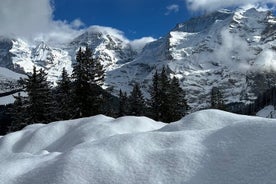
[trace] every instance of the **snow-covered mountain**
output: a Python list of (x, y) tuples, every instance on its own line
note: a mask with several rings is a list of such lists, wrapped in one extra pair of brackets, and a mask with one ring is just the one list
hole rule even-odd
[(132, 184), (146, 184), (150, 183), (177, 184), (247, 184), (274, 183), (276, 179), (276, 143), (275, 139), (276, 129), (276, 120), (238, 115), (215, 110), (206, 110), (189, 115), (177, 122), (168, 125), (161, 122), (157, 122), (144, 117), (124, 117), (116, 119), (100, 115), (93, 117), (75, 120), (50, 123), (46, 125), (42, 124), (36, 124), (25, 127), (23, 130), (0, 137), (0, 183), (7, 184), (35, 184), (40, 183), (63, 184), (101, 184), (106, 183), (119, 184), (123, 183)]
[[(208, 106), (210, 93), (212, 87), (220, 87), (223, 91), (228, 103), (241, 102), (248, 103), (255, 99), (257, 95), (275, 84), (275, 76), (271, 72), (275, 71), (276, 57), (276, 31), (275, 33), (276, 20), (270, 12), (260, 12), (255, 9), (241, 10), (234, 12), (230, 12), (225, 10), (192, 19), (182, 24), (179, 24), (164, 37), (154, 42), (148, 44), (140, 55), (132, 62), (125, 65), (119, 69), (121, 73), (119, 82), (130, 76), (128, 81), (142, 80), (147, 85), (155, 69), (164, 66), (168, 66), (171, 76), (176, 76), (181, 80), (182, 86), (186, 89), (188, 102), (194, 108), (200, 109)], [(123, 86), (123, 82), (117, 86)]]
[(222, 89), (228, 104), (237, 102), (250, 103), (261, 93), (275, 84), (276, 78), (273, 73), (276, 69), (276, 18), (268, 11), (259, 11), (253, 8), (247, 10), (239, 9), (234, 12), (222, 10), (209, 14), (194, 18), (186, 22), (179, 24), (166, 35), (159, 39), (138, 48), (133, 43), (124, 37), (122, 33), (115, 29), (96, 26), (92, 26), (77, 37), (72, 39), (68, 44), (58, 45), (48, 44), (42, 41), (29, 43), (21, 39), (14, 39), (0, 38), (0, 66), (9, 68), (15, 71), (31, 72), (32, 64), (46, 69), (49, 74), (49, 80), (55, 83), (64, 66), (70, 73), (76, 52), (80, 46), (90, 46), (94, 51), (94, 56), (100, 58), (105, 67), (106, 73), (106, 79), (104, 87), (111, 87), (116, 94), (121, 88), (129, 93), (134, 82), (140, 82), (146, 95), (153, 73), (164, 66), (168, 67), (171, 77), (175, 76), (179, 78), (182, 86), (186, 91), (188, 102), (194, 110), (209, 107), (210, 92), (212, 87), (218, 87)]

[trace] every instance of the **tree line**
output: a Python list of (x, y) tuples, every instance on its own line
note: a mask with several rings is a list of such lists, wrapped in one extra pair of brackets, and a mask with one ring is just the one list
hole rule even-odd
[(91, 116), (99, 114), (104, 114), (109, 116), (118, 117), (127, 115), (142, 116), (147, 116), (158, 121), (171, 122), (178, 120), (187, 114), (188, 106), (185, 97), (185, 93), (181, 87), (177, 78), (169, 79), (165, 66), (159, 74), (157, 70), (153, 77), (151, 85), (149, 89), (149, 99), (145, 98), (138, 83), (135, 83), (132, 90), (129, 95), (121, 90), (120, 91), (117, 98), (101, 88), (105, 78), (103, 66), (98, 59), (93, 58), (91, 49), (87, 47), (85, 50), (79, 49), (76, 55), (76, 61), (73, 67), (72, 75), (70, 76), (64, 67), (60, 78), (57, 82), (57, 87), (53, 87), (47, 80), (47, 73), (42, 69), (33, 68), (32, 74), (28, 74), (26, 78), (19, 81), (28, 96), (24, 96), (19, 93), (14, 97), (15, 101), (10, 111), (12, 122), (9, 127), (9, 131), (14, 131), (19, 130), (27, 125), (35, 123), (47, 123), (55, 121), (73, 119)]
[(12, 123), (10, 127), (10, 131), (18, 130), (29, 124), (38, 123), (48, 123), (53, 121), (73, 119), (96, 115), (103, 112), (105, 103), (102, 101), (109, 96), (105, 93), (104, 93), (100, 86), (104, 80), (104, 72), (103, 67), (97, 59), (93, 58), (91, 50), (87, 47), (84, 51), (80, 48), (76, 55), (76, 62), (73, 67), (73, 71), (70, 77), (64, 67), (60, 78), (57, 82), (57, 87), (52, 88), (50, 83), (47, 80), (47, 75), (44, 70), (40, 69), (38, 70), (34, 66), (32, 74), (28, 74), (26, 79), (20, 79), (19, 83), (22, 85), (24, 90), (27, 94), (27, 96), (21, 96), (20, 93), (15, 97), (15, 101), (12, 110), (11, 108)]
[[(147, 97), (144, 97), (141, 87), (138, 83), (134, 83), (131, 91), (128, 95), (125, 91), (120, 90), (117, 97), (102, 89), (101, 86), (104, 82), (104, 71), (103, 67), (98, 59), (92, 57), (92, 51), (88, 47), (82, 51), (81, 47), (76, 54), (76, 61), (73, 67), (73, 71), (71, 76), (64, 68), (55, 88), (47, 80), (47, 75), (45, 71), (34, 67), (32, 74), (28, 74), (26, 78), (19, 81), (27, 95), (18, 94), (15, 98), (14, 104), (6, 106), (0, 106), (0, 118), (1, 120), (0, 133), (3, 134), (21, 129), (27, 125), (35, 123), (47, 123), (55, 121), (73, 119), (91, 116), (101, 114), (116, 117), (131, 115), (136, 116), (146, 116), (158, 121), (167, 122), (167, 123), (176, 121), (183, 117), (188, 113), (190, 108), (187, 103), (185, 91), (180, 86), (179, 81), (176, 77), (172, 78), (168, 77), (169, 72), (164, 66), (160, 72), (156, 70), (153, 76), (151, 84), (147, 92)], [(246, 105), (241, 102), (237, 103), (225, 104), (223, 89), (219, 87), (213, 87), (210, 91), (210, 108), (219, 109), (242, 114), (253, 115), (265, 106), (271, 104), (276, 106), (276, 89), (274, 87), (259, 95), (254, 103)]]
[(139, 84), (135, 84), (129, 96), (124, 92), (120, 90), (119, 97), (119, 109), (118, 116), (132, 115), (139, 116), (144, 115), (149, 117), (157, 121), (161, 121), (169, 123), (178, 120), (187, 114), (187, 112), (189, 109), (185, 96), (185, 91), (180, 87), (179, 80), (175, 77), (171, 79), (169, 77), (164, 66), (161, 73), (155, 72), (152, 81), (149, 91), (150, 96), (149, 100), (145, 100), (141, 91)]

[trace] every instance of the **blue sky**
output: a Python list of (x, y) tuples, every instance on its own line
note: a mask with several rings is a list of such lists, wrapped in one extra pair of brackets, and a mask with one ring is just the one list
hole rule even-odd
[[(42, 40), (52, 42), (67, 42), (80, 34), (87, 28), (93, 25), (106, 26), (111, 27), (124, 32), (125, 37), (131, 40), (138, 39), (144, 37), (149, 37), (158, 38), (163, 36), (173, 29), (177, 23), (181, 23), (194, 16), (196, 16), (203, 12), (209, 12), (224, 8), (243, 6), (250, 4), (250, 7), (256, 7), (266, 9), (276, 9), (276, 0), (1, 0), (0, 11), (0, 35), (5, 35), (13, 37), (16, 36), (30, 40)], [(82, 22), (85, 26), (80, 26)], [(269, 7), (266, 6), (270, 3)]]
[(66, 20), (70, 22), (77, 18), (84, 22), (86, 26), (93, 25), (109, 26), (120, 30), (124, 32), (126, 37), (130, 39), (135, 39), (147, 36), (150, 36), (156, 38), (163, 36), (178, 23), (182, 22), (191, 17), (191, 13), (187, 10), (185, 0), (74, 0), (55, 0), (54, 5), (55, 9), (54, 14), (54, 18), (58, 20)]

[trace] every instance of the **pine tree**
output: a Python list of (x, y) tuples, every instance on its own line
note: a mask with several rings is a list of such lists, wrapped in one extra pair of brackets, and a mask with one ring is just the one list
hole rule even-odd
[(72, 118), (73, 111), (74, 111), (72, 107), (73, 105), (72, 98), (72, 94), (71, 83), (70, 78), (65, 68), (63, 68), (61, 79), (57, 82), (58, 86), (57, 85), (56, 100), (56, 111), (57, 119), (60, 120), (67, 120)]
[(161, 97), (160, 95), (161, 91), (160, 86), (159, 82), (160, 83), (159, 79), (160, 77), (157, 71), (156, 71), (153, 77), (152, 81), (152, 85), (150, 87), (150, 98), (149, 102), (150, 112), (150, 117), (157, 121), (160, 120), (160, 113)]
[(225, 105), (223, 97), (221, 90), (217, 87), (213, 87), (211, 91), (211, 108), (223, 110), (225, 110)]
[(30, 76), (29, 74), (26, 79), (21, 79), (20, 81), (23, 85), (24, 89), (27, 93), (28, 94), (28, 98), (26, 100), (26, 114), (27, 112), (26, 122), (28, 122), (28, 124), (37, 123), (46, 123), (50, 122), (54, 120), (53, 113), (53, 103), (52, 105), (53, 100), (52, 96), (49, 82), (47, 80), (47, 75), (44, 70), (40, 69), (38, 72), (35, 67), (33, 67), (33, 72)]
[(185, 94), (184, 90), (180, 87), (179, 80), (175, 77), (174, 76), (170, 83), (170, 91), (169, 95), (170, 101), (169, 106), (170, 104), (170, 113), (168, 119), (169, 122), (177, 121), (178, 120), (185, 116), (187, 111), (189, 108), (187, 102), (185, 98)]
[(126, 92), (122, 92), (122, 90), (120, 90), (119, 95), (119, 110), (118, 115), (119, 117), (124, 116), (128, 114), (127, 111), (128, 107), (127, 100), (128, 100)]
[(73, 72), (72, 77), (74, 80), (74, 98), (75, 110), (76, 112), (75, 117), (85, 117), (95, 115), (101, 113), (101, 106), (103, 102), (103, 96), (98, 85), (103, 84), (104, 78), (104, 72), (103, 67), (100, 62), (92, 57), (92, 51), (87, 47), (84, 53), (80, 48), (77, 54), (76, 59), (76, 63), (73, 68)]
[(167, 74), (165, 67), (163, 67), (163, 68), (160, 75), (160, 100), (161, 98), (160, 107), (160, 120), (165, 122), (169, 123), (170, 115), (171, 111), (170, 106), (171, 101), (170, 103), (170, 82), (168, 77)]
[(15, 99), (14, 103), (11, 109), (9, 110), (11, 111), (10, 114), (12, 118), (12, 121), (8, 131), (11, 132), (17, 131), (22, 129), (23, 128), (28, 125), (27, 118), (28, 115), (26, 105), (26, 101), (27, 97), (23, 97), (19, 92), (17, 96), (13, 96)]
[(150, 88), (150, 96), (149, 105), (151, 113), (150, 112), (150, 117), (158, 121), (169, 122), (175, 121), (183, 117), (186, 113), (188, 109), (188, 106), (185, 97), (185, 93), (181, 87), (180, 87), (178, 79), (174, 77), (173, 79), (169, 79), (166, 70), (164, 66), (160, 74), (157, 73), (157, 70), (155, 73), (152, 80), (153, 80), (152, 85)]
[(144, 115), (145, 101), (139, 85), (137, 82), (134, 86), (132, 91), (129, 97), (130, 114), (136, 116), (140, 116)]

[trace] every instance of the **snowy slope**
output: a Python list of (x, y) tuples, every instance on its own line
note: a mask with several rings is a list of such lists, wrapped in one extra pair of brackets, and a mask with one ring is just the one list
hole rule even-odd
[(184, 23), (178, 25), (164, 37), (147, 45), (139, 56), (134, 61), (123, 66), (115, 71), (111, 74), (120, 85), (117, 86), (128, 88), (130, 83), (125, 81), (140, 81), (146, 87), (155, 70), (159, 69), (163, 66), (168, 66), (168, 71), (171, 75), (171, 77), (175, 76), (180, 79), (182, 86), (186, 91), (188, 103), (194, 110), (209, 107), (210, 92), (213, 87), (218, 87), (222, 89), (225, 97), (226, 103), (233, 103), (238, 102), (249, 103), (253, 101), (259, 93), (263, 92), (276, 82), (276, 79), (273, 74), (266, 78), (265, 75), (275, 71), (276, 55), (275, 17), (269, 12), (263, 12), (252, 9), (245, 10), (240, 9), (234, 12), (223, 10), (192, 19)]
[(13, 46), (9, 52), (13, 55), (12, 60), (13, 65), (14, 65), (16, 70), (22, 70), (27, 73), (34, 71), (33, 70), (33, 66), (36, 66), (38, 70), (39, 68), (45, 69), (48, 74), (48, 80), (55, 83), (61, 74), (64, 66), (70, 74), (72, 70), (72, 58), (67, 50), (63, 48), (57, 48), (53, 46), (48, 46), (45, 42), (41, 41), (37, 42), (33, 45), (21, 39), (13, 40)]
[(270, 106), (267, 106), (262, 109), (256, 113), (257, 116), (267, 118), (271, 118), (276, 119), (276, 111), (274, 106), (272, 105), (268, 105)]
[(18, 89), (19, 88), (18, 85), (17, 81), (21, 78), (24, 78), (25, 76), (26, 75), (19, 74), (8, 69), (3, 67), (0, 67), (0, 94), (6, 92), (7, 92)]
[(150, 183), (199, 184), (247, 184), (274, 183), (276, 179), (275, 173), (276, 163), (276, 143), (275, 139), (276, 129), (276, 121), (260, 118), (237, 115), (215, 110), (205, 110), (190, 115), (177, 122), (167, 125), (142, 117), (126, 117), (115, 119), (100, 115), (84, 119), (52, 123), (47, 125), (37, 124), (29, 126), (21, 131), (9, 134), (0, 138), (0, 183), (13, 184), (46, 183), (56, 184), (129, 183), (146, 184)]

